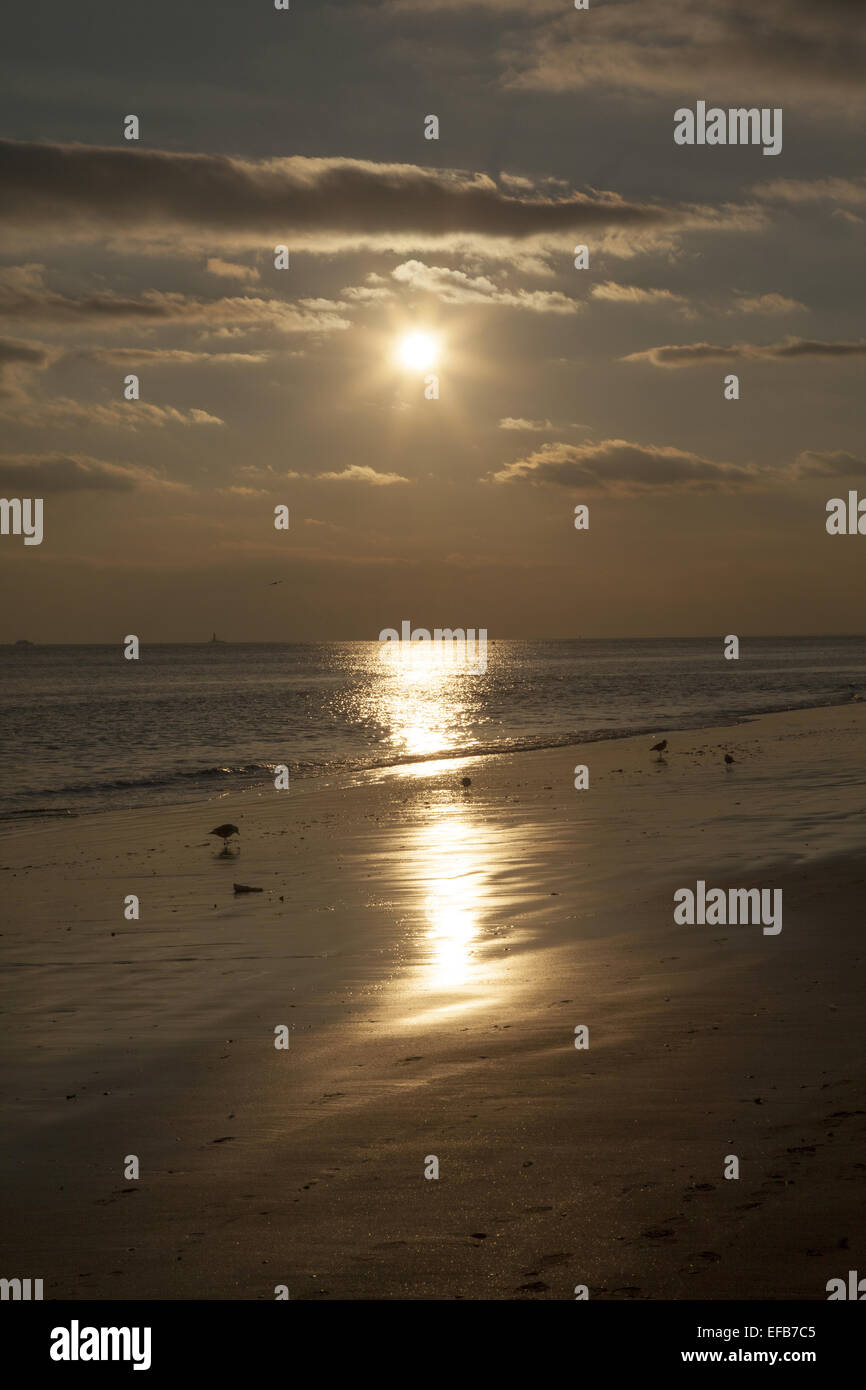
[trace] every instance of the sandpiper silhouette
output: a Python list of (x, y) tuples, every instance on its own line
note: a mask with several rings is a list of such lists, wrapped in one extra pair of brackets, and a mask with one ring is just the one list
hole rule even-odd
[(221, 853), (226, 854), (230, 852), (227, 842), (230, 836), (239, 834), (238, 828), (234, 825), (226, 822), (208, 833), (221, 837), (224, 842), (224, 847)]

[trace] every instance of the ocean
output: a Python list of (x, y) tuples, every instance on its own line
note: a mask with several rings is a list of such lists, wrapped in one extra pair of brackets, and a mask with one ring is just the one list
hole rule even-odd
[(721, 639), (490, 641), (483, 675), (428, 661), (393, 670), (383, 664), (378, 643), (145, 645), (137, 662), (124, 659), (122, 645), (0, 647), (0, 817), (38, 816), (192, 800), (269, 780), (275, 765), (288, 765), (292, 777), (550, 746), (643, 733), (650, 735), (736, 721), (769, 711), (839, 704), (866, 690), (866, 637), (744, 639), (739, 661), (725, 660)]

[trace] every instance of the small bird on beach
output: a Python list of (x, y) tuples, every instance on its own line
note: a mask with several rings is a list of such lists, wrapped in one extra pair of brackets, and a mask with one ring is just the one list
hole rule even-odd
[(229, 853), (227, 841), (231, 835), (239, 834), (238, 828), (234, 825), (226, 822), (208, 833), (221, 837), (224, 842), (224, 848), (222, 853)]
[(663, 739), (650, 747), (650, 751), (658, 753), (658, 761), (662, 761), (662, 756), (667, 748), (667, 739)]
[(461, 785), (465, 788), (469, 788), (471, 785), (471, 778), (466, 776), (461, 779)]
[(732, 764), (736, 761), (734, 757), (729, 753), (725, 753), (724, 758), (725, 763), (730, 766)]

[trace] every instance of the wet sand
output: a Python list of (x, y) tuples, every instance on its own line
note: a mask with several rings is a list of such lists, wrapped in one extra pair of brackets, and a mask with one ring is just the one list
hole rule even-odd
[[(866, 1164), (866, 1086), (862, 1018), (866, 705), (771, 716), (729, 728), (670, 734), (667, 761), (656, 762), (643, 738), (292, 783), (194, 806), (103, 814), (7, 828), (0, 857), (6, 913), (2, 949), (7, 1046), (2, 1163), (5, 1277), (43, 1277), (46, 1298), (272, 1299), (278, 1283), (294, 1298), (571, 1299), (580, 1284), (596, 1299), (826, 1298), (826, 1281), (866, 1267), (859, 1207)], [(783, 889), (783, 929), (674, 925), (672, 893), (701, 879), (709, 885)], [(207, 830), (227, 819), (241, 827), (237, 851), (224, 857)], [(140, 921), (123, 919), (125, 895), (140, 896)], [(590, 789), (574, 790), (574, 765), (589, 765)], [(123, 1179), (126, 1156), (139, 1157), (140, 1180)], [(289, 1050), (274, 1049), (277, 1026), (290, 1028)], [(739, 1158), (739, 1180), (724, 1178), (727, 1156)], [(574, 1048), (577, 1026), (589, 1028), (589, 1049)], [(235, 881), (265, 891), (236, 895)], [(435, 1155), (439, 1179), (423, 1176)]]

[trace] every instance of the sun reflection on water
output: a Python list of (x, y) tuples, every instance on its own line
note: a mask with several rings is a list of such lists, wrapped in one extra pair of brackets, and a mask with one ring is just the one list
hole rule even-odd
[(383, 678), (375, 690), (376, 715), (389, 732), (389, 742), (398, 754), (422, 757), (446, 753), (466, 744), (466, 729), (470, 707), (464, 681), (477, 679), (467, 658), (451, 650), (423, 642), (400, 644), (399, 657), (393, 664), (383, 663)]
[[(413, 823), (392, 870), (403, 884), (409, 899), (412, 946), (416, 961), (412, 986), (425, 1002), (402, 1022), (415, 1025), (442, 1015), (500, 1003), (505, 961), (503, 936), (511, 929), (502, 921), (504, 878), (513, 872), (514, 847), (508, 829), (493, 826), (475, 811), (472, 792), (462, 787), (466, 751), (476, 741), (471, 729), (476, 716), (478, 672), (475, 653), (444, 653), (429, 642), (402, 643), (398, 659), (382, 665), (367, 707), (367, 717), (378, 722), (395, 754), (431, 761), (399, 766), (400, 778), (432, 778), (411, 818), (421, 809), (420, 823)], [(378, 781), (395, 776), (399, 769), (392, 767), (370, 774)]]

